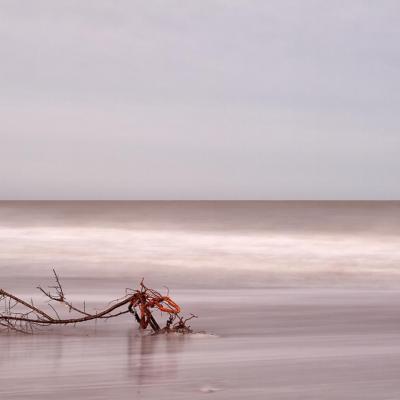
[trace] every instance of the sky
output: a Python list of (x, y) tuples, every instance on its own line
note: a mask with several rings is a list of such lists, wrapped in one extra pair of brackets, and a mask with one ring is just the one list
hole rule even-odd
[(366, 199), (400, 199), (400, 1), (250, 0), (146, 0), (94, 1), (56, 0), (0, 0), (0, 199), (222, 199)]

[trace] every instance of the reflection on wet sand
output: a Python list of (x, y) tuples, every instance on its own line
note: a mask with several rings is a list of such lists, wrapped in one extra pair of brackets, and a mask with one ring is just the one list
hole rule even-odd
[(152, 336), (138, 333), (136, 324), (129, 315), (97, 325), (91, 324), (74, 328), (63, 327), (34, 335), (1, 335), (0, 340), (0, 399), (13, 400), (39, 399), (46, 400), (87, 399), (91, 400), (126, 399), (201, 399), (205, 396), (221, 399), (329, 399), (375, 400), (400, 398), (400, 325), (398, 317), (400, 306), (400, 291), (396, 290), (274, 288), (258, 290), (228, 291), (201, 290), (176, 292), (179, 302), (201, 316), (193, 325), (194, 329), (212, 332), (218, 335), (200, 334), (185, 336), (169, 335)]
[(184, 350), (185, 338), (177, 336), (172, 337), (147, 335), (128, 334), (127, 369), (127, 379), (131, 379), (138, 386), (161, 384), (173, 381), (177, 378), (178, 372), (178, 355)]

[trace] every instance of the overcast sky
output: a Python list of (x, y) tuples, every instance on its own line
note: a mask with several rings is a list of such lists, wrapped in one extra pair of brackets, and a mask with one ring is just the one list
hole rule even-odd
[(400, 1), (250, 0), (112, 1), (34, 0), (0, 0), (0, 198), (8, 199), (400, 199)]

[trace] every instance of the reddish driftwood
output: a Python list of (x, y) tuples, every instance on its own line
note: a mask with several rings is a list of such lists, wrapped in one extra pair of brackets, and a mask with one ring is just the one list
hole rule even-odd
[[(46, 311), (36, 306), (32, 300), (28, 302), (0, 288), (0, 327), (7, 331), (15, 331), (23, 333), (32, 333), (38, 328), (53, 325), (63, 325), (76, 324), (93, 320), (114, 318), (127, 313), (132, 313), (139, 324), (140, 329), (146, 329), (149, 325), (154, 333), (165, 333), (169, 332), (190, 333), (192, 329), (185, 323), (196, 316), (191, 314), (189, 318), (184, 319), (179, 315), (181, 308), (168, 296), (163, 296), (158, 292), (145, 286), (142, 279), (139, 289), (135, 290), (127, 289), (127, 294), (123, 297), (113, 301), (103, 310), (91, 313), (86, 310), (85, 301), (82, 308), (77, 307), (67, 300), (66, 296), (57, 273), (53, 269), (55, 284), (46, 290), (39, 286), (38, 289), (46, 296), (50, 310)], [(161, 328), (153, 315), (155, 310), (170, 314), (165, 327)], [(61, 318), (57, 309), (57, 305), (66, 305), (70, 313), (75, 315), (71, 318)]]

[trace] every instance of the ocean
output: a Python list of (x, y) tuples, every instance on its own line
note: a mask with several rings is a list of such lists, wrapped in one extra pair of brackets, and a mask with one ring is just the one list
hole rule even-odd
[(400, 279), (400, 202), (265, 202), (259, 201), (155, 202), (0, 202), (0, 288), (47, 307), (36, 287), (50, 285), (52, 267), (58, 272), (68, 298), (77, 305), (85, 300), (87, 308), (98, 309), (124, 294), (127, 287), (135, 289), (143, 277), (147, 285), (164, 292), (168, 289), (171, 297), (182, 306), (184, 314), (194, 313), (199, 317), (190, 322), (195, 334), (153, 336), (139, 331), (136, 323), (129, 314), (107, 321), (91, 322), (75, 326), (49, 328), (32, 335), (0, 332), (0, 399), (157, 399), (200, 399), (207, 397), (218, 399), (400, 399)]

